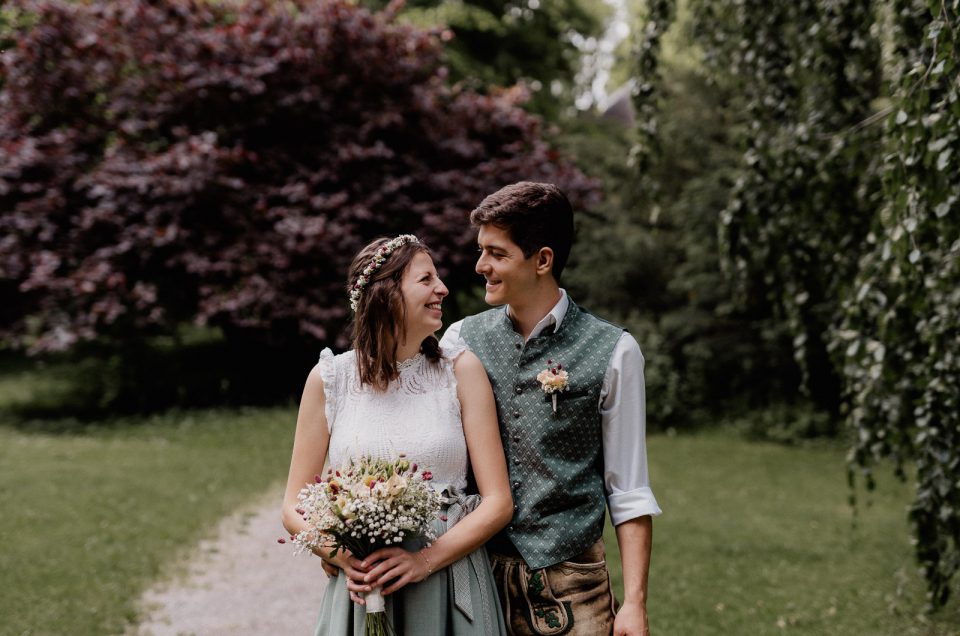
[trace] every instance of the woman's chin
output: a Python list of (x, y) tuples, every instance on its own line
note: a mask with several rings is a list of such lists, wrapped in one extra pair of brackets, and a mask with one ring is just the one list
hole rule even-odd
[[(434, 320), (430, 320), (426, 321), (416, 329), (415, 337), (417, 341), (421, 341), (433, 335), (442, 328), (442, 321), (438, 319)], [(407, 335), (411, 335), (409, 331)]]

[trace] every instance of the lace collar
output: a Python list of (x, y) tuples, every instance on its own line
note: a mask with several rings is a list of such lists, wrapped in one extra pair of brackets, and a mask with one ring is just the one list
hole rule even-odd
[(424, 358), (424, 354), (422, 352), (418, 352), (418, 353), (411, 357), (401, 362), (397, 363), (397, 368), (398, 372), (402, 372), (415, 366)]

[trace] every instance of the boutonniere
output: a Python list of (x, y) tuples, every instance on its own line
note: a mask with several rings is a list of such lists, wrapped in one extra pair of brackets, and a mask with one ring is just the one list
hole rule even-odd
[(557, 393), (567, 390), (569, 385), (569, 377), (567, 371), (563, 369), (559, 361), (554, 367), (552, 360), (547, 360), (548, 368), (538, 374), (536, 378), (545, 394), (551, 395), (553, 411), (555, 414), (557, 410)]

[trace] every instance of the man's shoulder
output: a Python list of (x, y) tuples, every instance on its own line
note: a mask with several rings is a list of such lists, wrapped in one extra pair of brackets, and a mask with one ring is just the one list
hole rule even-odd
[(604, 330), (608, 330), (612, 333), (616, 333), (621, 334), (627, 332), (626, 328), (611, 321), (596, 315), (588, 309), (580, 305), (573, 303), (571, 299), (571, 306), (575, 306), (579, 312), (581, 319), (587, 322), (592, 328)]
[(503, 310), (503, 306), (492, 308), (467, 317), (460, 321), (461, 331), (479, 328), (487, 328), (498, 323), (500, 321)]
[(639, 343), (626, 327), (598, 316), (578, 305), (582, 319), (589, 321), (591, 328), (604, 332), (610, 338), (609, 342), (613, 342), (613, 357), (627, 358), (636, 357), (642, 365), (644, 358)]

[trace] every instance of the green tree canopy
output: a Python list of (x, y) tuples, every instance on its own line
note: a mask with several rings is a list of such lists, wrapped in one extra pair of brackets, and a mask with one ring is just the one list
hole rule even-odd
[[(576, 74), (580, 67), (585, 44), (600, 35), (606, 13), (602, 4), (573, 0), (407, 0), (401, 12), (401, 18), (421, 26), (442, 25), (449, 28), (452, 38), (444, 48), (444, 61), (454, 82), (462, 81), (477, 90), (514, 85), (521, 80), (534, 89), (529, 109), (555, 118), (563, 107), (572, 105)], [(379, 8), (391, 4), (386, 0), (362, 0), (364, 5)]]

